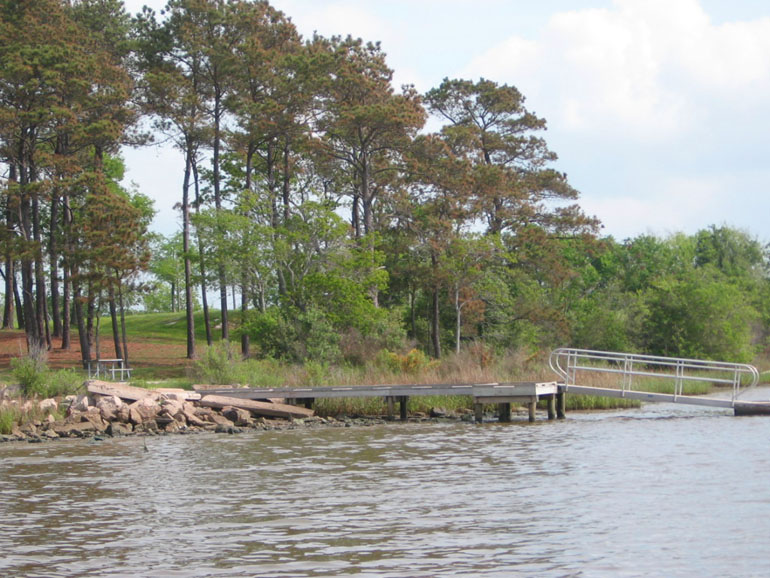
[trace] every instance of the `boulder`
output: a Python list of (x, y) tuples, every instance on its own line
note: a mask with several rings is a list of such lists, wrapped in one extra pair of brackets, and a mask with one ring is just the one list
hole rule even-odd
[(146, 397), (133, 403), (128, 406), (129, 412), (129, 420), (136, 425), (142, 424), (149, 421), (154, 420), (160, 410), (160, 407), (154, 398)]
[(114, 437), (119, 436), (128, 435), (132, 433), (133, 429), (130, 423), (125, 423), (111, 422), (107, 427), (105, 431), (107, 434)]
[(171, 421), (164, 425), (164, 431), (168, 433), (177, 433), (186, 427), (177, 420), (171, 420)]
[(88, 395), (79, 395), (74, 399), (69, 407), (68, 412), (68, 416), (75, 412), (85, 412), (91, 405), (90, 400)]
[(50, 429), (56, 433), (60, 437), (83, 437), (94, 434), (96, 431), (95, 425), (88, 421), (73, 423), (63, 423), (61, 422), (53, 425)]
[(121, 407), (125, 405), (121, 398), (115, 395), (109, 396), (98, 396), (95, 407), (99, 409), (102, 419), (109, 422), (118, 419), (118, 413)]
[(224, 416), (215, 412), (212, 412), (211, 417), (211, 421), (219, 427), (229, 428), (233, 428), (235, 424), (230, 420)]
[(116, 419), (120, 422), (126, 424), (130, 423), (130, 414), (129, 405), (123, 403), (118, 409), (116, 413)]
[(183, 413), (184, 407), (184, 401), (181, 401), (173, 399), (165, 399), (161, 401), (161, 407), (159, 415), (167, 416), (178, 421), (184, 421), (184, 417)]
[(233, 422), (236, 426), (251, 426), (255, 423), (249, 411), (239, 408), (229, 406), (222, 409), (222, 415)]
[(41, 400), (38, 404), (39, 409), (43, 412), (52, 412), (58, 410), (58, 404), (56, 400), (52, 398), (46, 398), (48, 399)]
[(202, 419), (197, 415), (194, 407), (189, 407), (186, 403), (182, 410), (182, 414), (185, 419), (186, 423), (191, 426), (201, 427), (210, 422), (208, 422)]
[(81, 413), (81, 422), (86, 421), (91, 423), (96, 431), (102, 433), (106, 430), (108, 423), (102, 419), (101, 410), (96, 407), (90, 407), (86, 412)]

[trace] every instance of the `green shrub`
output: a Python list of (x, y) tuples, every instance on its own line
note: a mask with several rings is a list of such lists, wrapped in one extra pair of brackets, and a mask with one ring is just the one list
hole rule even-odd
[(46, 386), (43, 393), (44, 397), (53, 397), (70, 395), (75, 393), (83, 384), (84, 378), (82, 373), (74, 369), (65, 369), (46, 373)]
[(239, 359), (241, 353), (228, 341), (222, 341), (212, 346), (207, 348), (201, 359), (195, 363), (195, 374), (206, 383), (217, 385), (227, 385), (243, 383), (242, 364)]
[(423, 352), (417, 349), (412, 349), (405, 354), (401, 354), (385, 351), (379, 359), (384, 362), (387, 368), (394, 373), (404, 373), (412, 375), (416, 375), (423, 371), (434, 368), (439, 364), (439, 360), (434, 360), (430, 358)]
[(0, 435), (7, 435), (11, 434), (14, 426), (19, 422), (20, 412), (17, 408), (11, 407), (0, 408)]
[(37, 352), (31, 351), (27, 357), (12, 358), (10, 362), (13, 378), (21, 385), (23, 394), (27, 396), (40, 395), (45, 396), (48, 374), (44, 352)]

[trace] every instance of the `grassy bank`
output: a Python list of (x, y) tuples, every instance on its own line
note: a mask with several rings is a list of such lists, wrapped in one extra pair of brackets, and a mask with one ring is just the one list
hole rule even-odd
[[(185, 359), (186, 345), (185, 321), (183, 313), (136, 314), (126, 317), (133, 385), (144, 387), (178, 387), (189, 389), (196, 383), (248, 386), (252, 387), (341, 386), (384, 384), (467, 383), (534, 381), (552, 381), (556, 379), (548, 367), (547, 352), (532, 353), (519, 350), (497, 353), (481, 345), (469, 347), (458, 355), (450, 354), (438, 361), (429, 358), (419, 351), (399, 352), (382, 352), (361, 366), (331, 365), (316, 363), (292, 364), (270, 359), (241, 360), (237, 342), (227, 345), (220, 342), (211, 348), (206, 347), (202, 313), (196, 313), (196, 336), (199, 359), (193, 361)], [(23, 331), (0, 331), (0, 384), (24, 384), (25, 392), (37, 398), (72, 393), (87, 376), (80, 367), (77, 336), (73, 336), (73, 348), (66, 352), (55, 348), (47, 354), (47, 366), (40, 372), (27, 368), (27, 375), (21, 375), (19, 367), (11, 367), (12, 359), (22, 359), (24, 355)], [(329, 415), (352, 414), (368, 415), (385, 413), (384, 403), (380, 400), (342, 400), (318, 401), (318, 412)], [(567, 395), (567, 410), (599, 410), (639, 406), (639, 402), (624, 399)], [(451, 398), (416, 398), (410, 401), (410, 411), (429, 412), (432, 407), (439, 407), (448, 411), (471, 410), (472, 402), (468, 397)], [(650, 392), (673, 393), (673, 380), (648, 379), (634, 383), (635, 388)], [(592, 374), (587, 384), (602, 387), (619, 387), (618, 375)], [(716, 390), (708, 382), (685, 382), (686, 395), (705, 395)], [(100, 344), (101, 357), (113, 357), (114, 353), (107, 330), (107, 320), (103, 320)], [(215, 334), (219, 334), (217, 311), (212, 313)]]

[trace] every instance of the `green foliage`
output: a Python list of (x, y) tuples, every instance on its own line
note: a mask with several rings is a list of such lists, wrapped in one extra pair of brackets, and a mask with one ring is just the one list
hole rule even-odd
[(711, 268), (694, 271), (682, 279), (666, 278), (654, 284), (646, 293), (645, 298), (650, 313), (644, 328), (643, 340), (646, 350), (654, 354), (744, 362), (751, 361), (756, 353), (752, 343), (753, 324), (759, 316), (741, 290)]
[(11, 434), (14, 427), (15, 426), (20, 423), (22, 415), (21, 411), (17, 408), (10, 406), (0, 407), (0, 434), (7, 435)]
[(30, 355), (25, 357), (13, 358), (10, 363), (14, 379), (21, 385), (24, 396), (32, 396), (36, 395), (45, 396), (47, 389), (48, 368), (44, 355)]
[(83, 385), (84, 377), (82, 372), (74, 369), (64, 369), (56, 371), (49, 371), (47, 378), (47, 387), (45, 393), (45, 397), (54, 397), (70, 395), (78, 391)]
[(413, 349), (404, 354), (400, 354), (384, 350), (381, 355), (380, 360), (389, 370), (395, 373), (401, 373), (411, 375), (416, 375), (430, 369), (437, 367), (439, 361), (430, 358), (422, 351), (417, 349)]
[(240, 370), (242, 366), (239, 362), (240, 354), (229, 341), (223, 341), (206, 348), (201, 358), (195, 364), (195, 373), (204, 383), (218, 385), (233, 385), (242, 383), (243, 374)]
[(11, 372), (14, 379), (21, 385), (23, 394), (28, 397), (35, 397), (46, 398), (72, 394), (82, 386), (83, 380), (83, 374), (73, 369), (67, 369), (56, 371), (52, 371), (48, 369), (44, 353), (11, 359)]

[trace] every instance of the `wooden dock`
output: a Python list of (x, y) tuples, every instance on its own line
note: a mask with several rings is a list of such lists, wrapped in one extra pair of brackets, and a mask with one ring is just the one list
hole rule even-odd
[(203, 387), (194, 386), (205, 402), (206, 396), (220, 396), (250, 400), (265, 400), (279, 398), (289, 403), (303, 404), (310, 409), (316, 399), (345, 398), (383, 398), (387, 405), (389, 417), (395, 417), (395, 403), (400, 405), (400, 419), (407, 420), (409, 398), (421, 396), (469, 396), (473, 398), (475, 418), (478, 423), (482, 422), (484, 405), (496, 404), (499, 421), (510, 421), (512, 404), (527, 406), (529, 421), (535, 421), (537, 401), (543, 399), (548, 401), (548, 419), (565, 418), (563, 391), (556, 382), (539, 383), (535, 382), (517, 382), (513, 383), (380, 385), (368, 386), (277, 388)]

